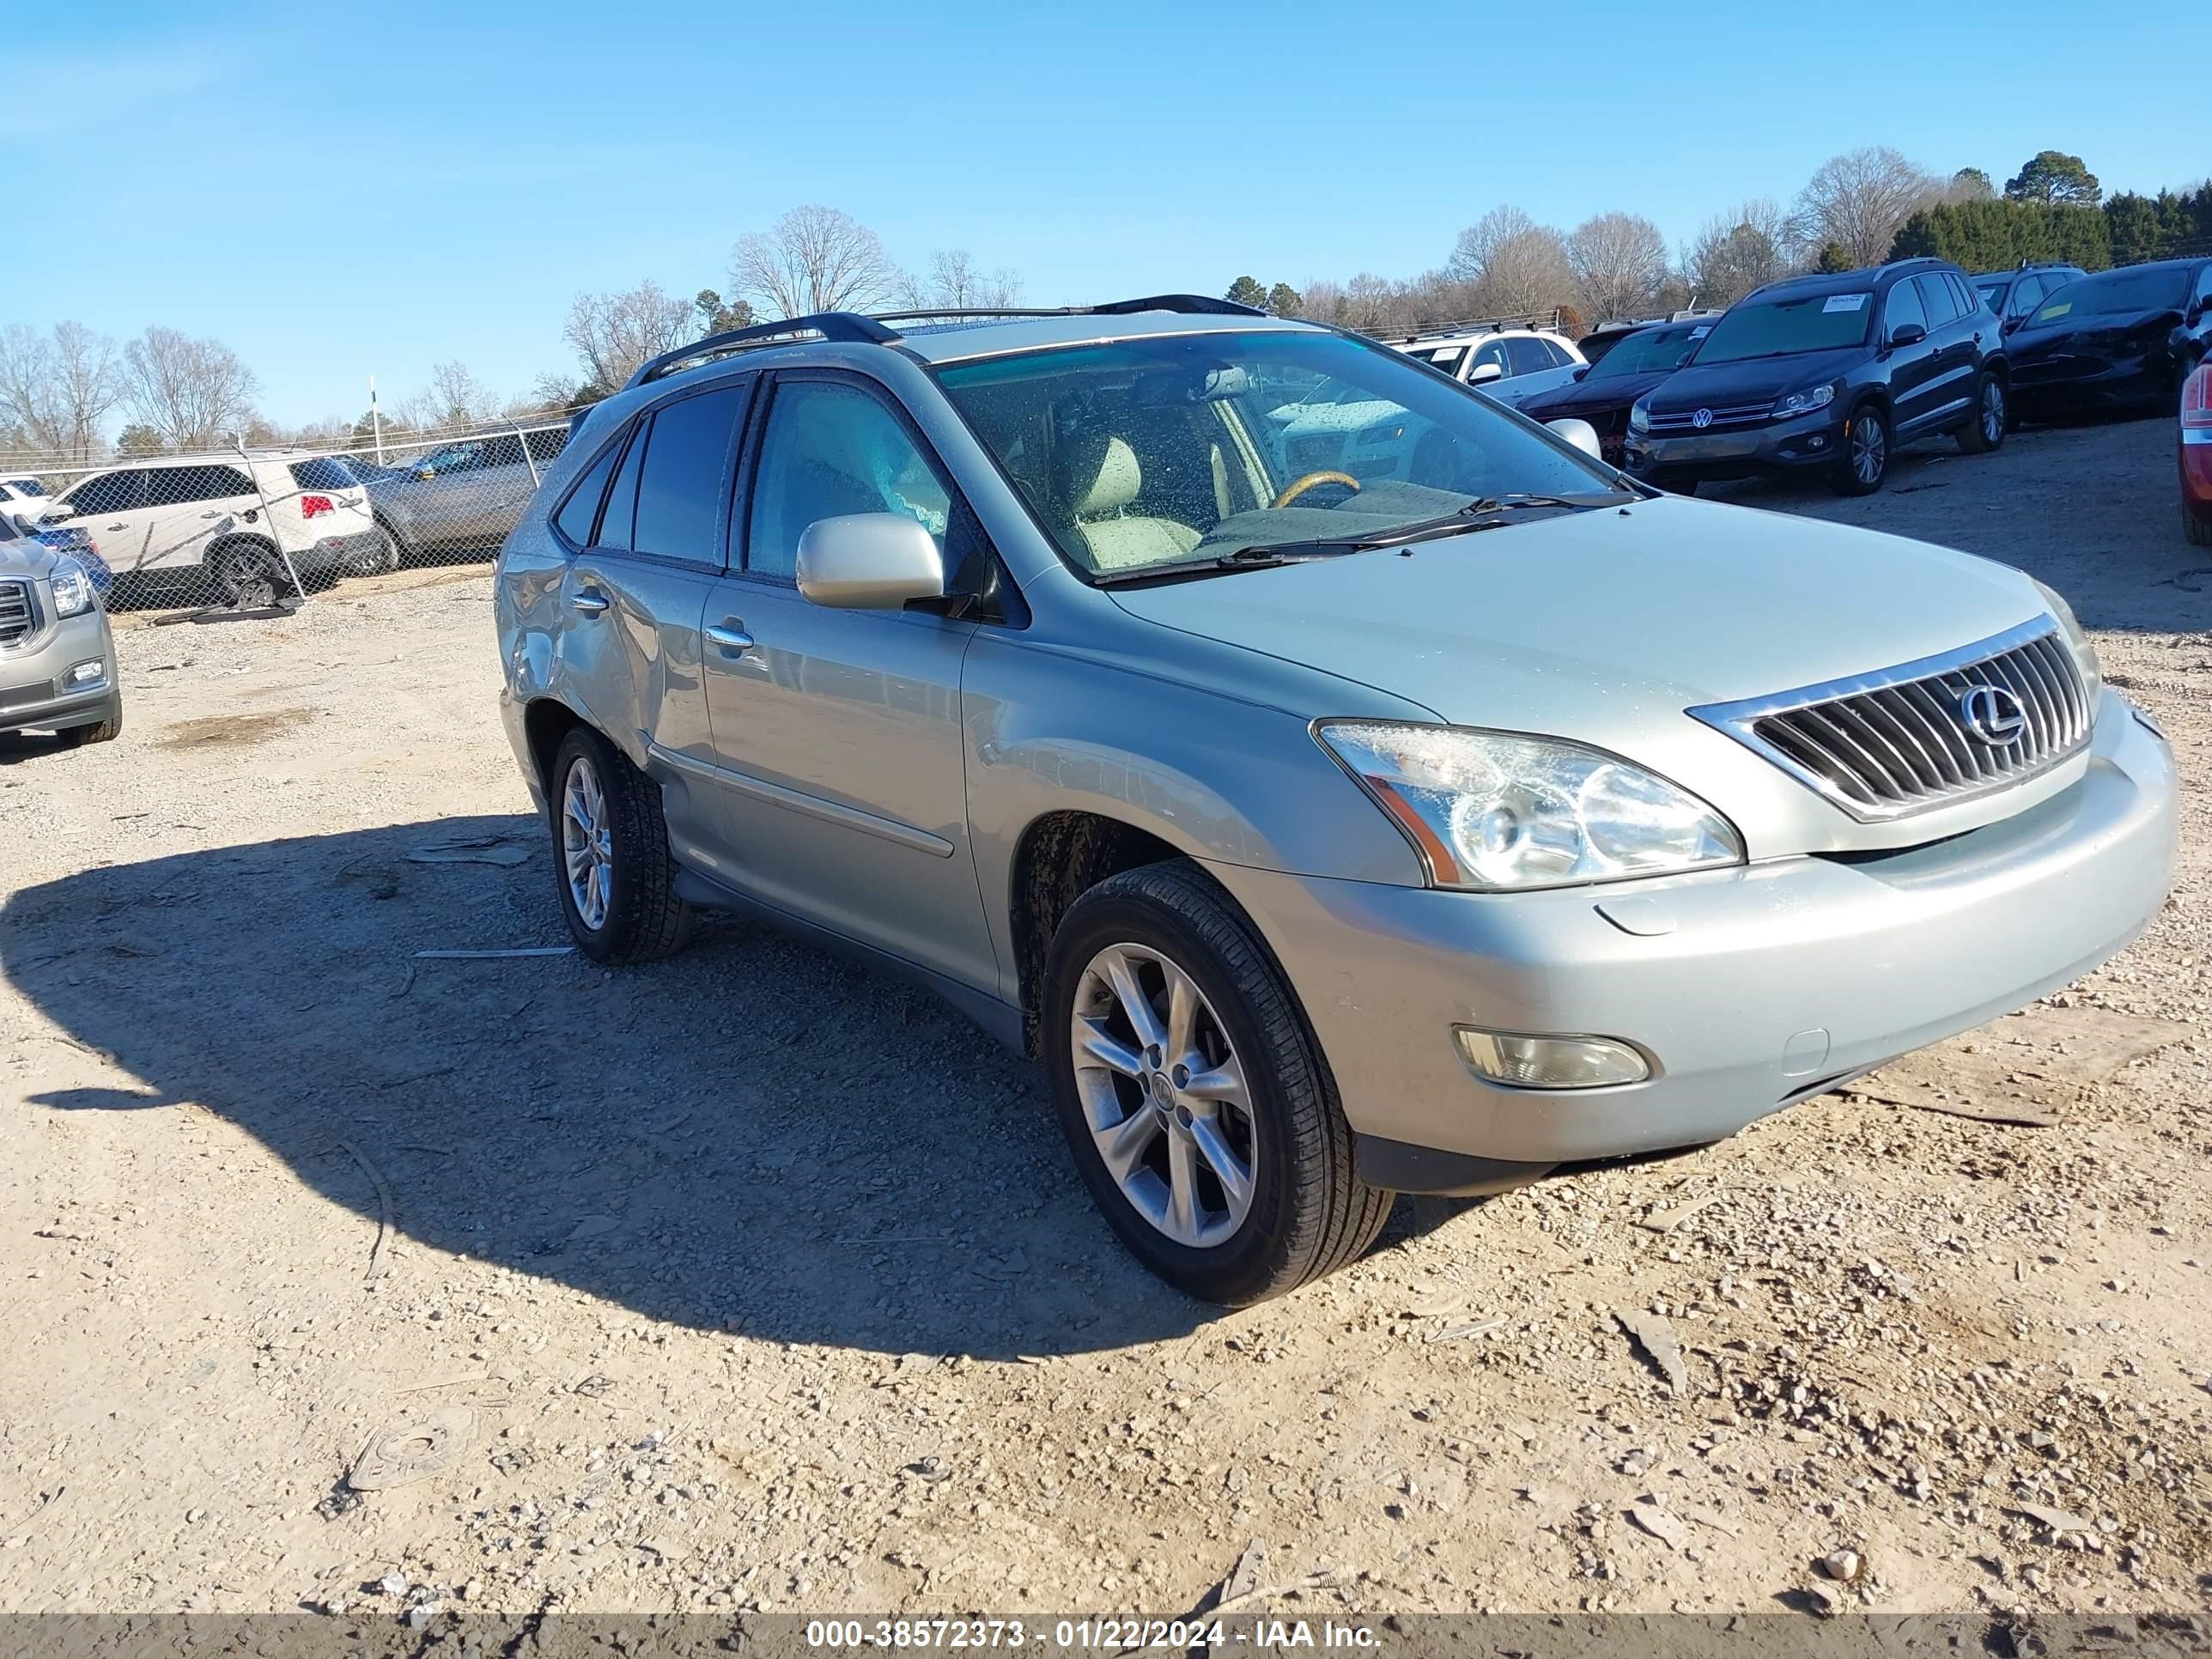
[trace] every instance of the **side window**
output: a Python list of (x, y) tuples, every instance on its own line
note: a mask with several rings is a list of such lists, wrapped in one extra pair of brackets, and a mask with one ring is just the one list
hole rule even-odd
[(142, 507), (146, 502), (144, 486), (146, 473), (141, 469), (97, 476), (81, 483), (62, 498), (81, 516), (122, 513)]
[(620, 441), (609, 446), (580, 477), (555, 515), (554, 525), (568, 541), (580, 548), (590, 545), (601, 501), (606, 492), (608, 482), (623, 451)]
[(1546, 342), (1532, 337), (1513, 337), (1504, 342), (1510, 373), (1514, 375), (1547, 371), (1556, 366)]
[(595, 544), (610, 549), (628, 550), (632, 547), (639, 476), (646, 448), (649, 421), (641, 421), (635, 426), (599, 525)]
[(208, 474), (206, 499), (229, 499), (241, 496), (258, 497), (258, 492), (252, 481), (237, 469), (226, 467), (209, 467), (203, 470)]
[(1476, 349), (1470, 361), (1470, 368), (1494, 363), (1508, 374), (1512, 372), (1508, 366), (1504, 341), (1493, 340)]
[(721, 551), (717, 533), (720, 504), (726, 495), (726, 462), (748, 399), (749, 384), (738, 384), (691, 397), (662, 407), (652, 419), (636, 490), (634, 546), (640, 552), (719, 563)]
[(1920, 290), (1923, 305), (1927, 315), (1927, 325), (1932, 330), (1942, 327), (1957, 319), (1961, 313), (1942, 274), (1935, 273), (1919, 276), (1914, 279)]
[(2015, 284), (2005, 308), (2005, 314), (2009, 317), (2026, 316), (2039, 304), (2046, 291), (2043, 278), (2033, 276), (2021, 277)]
[(795, 575), (798, 542), (806, 527), (820, 519), (852, 514), (891, 512), (918, 520), (944, 546), (950, 507), (949, 491), (897, 418), (875, 398), (848, 385), (793, 380), (776, 389), (752, 483), (745, 564), (749, 570), (788, 579)]
[(2212, 301), (2212, 264), (2209, 264), (2201, 270), (2196, 291), (2196, 297), (2201, 301)]
[(1893, 337), (1899, 327), (1911, 323), (1927, 328), (1927, 318), (1914, 280), (1907, 278), (1897, 282), (1891, 289), (1886, 302), (1882, 338), (1886, 340)]
[(205, 467), (169, 467), (149, 470), (145, 478), (149, 506), (158, 507), (184, 505), (216, 498), (213, 478), (216, 469)]

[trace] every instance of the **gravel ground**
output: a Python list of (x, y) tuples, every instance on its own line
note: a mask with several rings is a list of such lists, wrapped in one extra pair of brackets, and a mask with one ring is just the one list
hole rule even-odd
[[(0, 1371), (0, 1610), (720, 1608), (1182, 1612), (1220, 1583), (1254, 1540), (1279, 1581), (1334, 1574), (1307, 1603), (1365, 1610), (2202, 1609), (2212, 1604), (2207, 962), (2212, 599), (2173, 523), (2170, 427), (2154, 422), (2021, 435), (1995, 459), (1908, 459), (1886, 495), (1847, 504), (1767, 487), (1733, 496), (1946, 541), (2024, 565), (2069, 593), (2120, 684), (2173, 734), (2188, 791), (2179, 884), (2148, 934), (2111, 966), (2030, 1010), (1692, 1155), (1578, 1170), (1485, 1203), (1402, 1203), (1383, 1243), (1348, 1272), (1261, 1310), (1225, 1316), (1166, 1291), (1124, 1258), (1072, 1177), (1038, 1073), (903, 985), (731, 925), (672, 963), (609, 974), (572, 957), (414, 962), (416, 950), (560, 943), (543, 836), (497, 728), (487, 579), (465, 570), (349, 583), (289, 621), (122, 629), (130, 727), (118, 744), (76, 754), (21, 740), (0, 753), (9, 889), (0, 916), (0, 1263), (10, 1333)], [(412, 863), (410, 850), (461, 838), (496, 862)]]

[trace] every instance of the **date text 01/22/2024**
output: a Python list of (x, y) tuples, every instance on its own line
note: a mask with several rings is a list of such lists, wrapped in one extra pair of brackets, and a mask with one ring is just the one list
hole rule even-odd
[(808, 1649), (1013, 1649), (1043, 1646), (1063, 1650), (1124, 1652), (1151, 1648), (1185, 1651), (1194, 1647), (1245, 1646), (1264, 1650), (1308, 1649), (1371, 1649), (1378, 1644), (1373, 1631), (1359, 1624), (1267, 1618), (1233, 1620), (1208, 1618), (1164, 1620), (1110, 1617), (1030, 1622), (1010, 1619), (961, 1619), (808, 1620), (804, 1632)]

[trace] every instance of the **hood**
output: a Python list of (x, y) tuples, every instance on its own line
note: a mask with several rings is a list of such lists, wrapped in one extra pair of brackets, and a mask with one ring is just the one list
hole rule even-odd
[(27, 578), (40, 580), (49, 575), (58, 556), (56, 550), (32, 538), (16, 538), (0, 541), (0, 578)]
[(1866, 359), (1869, 351), (1862, 345), (1708, 365), (1693, 363), (1676, 370), (1651, 398), (1650, 408), (1669, 411), (1766, 402), (1800, 389), (1838, 378)]
[(1520, 409), (1535, 398), (1552, 392), (1571, 382), (1574, 373), (1582, 365), (1573, 364), (1506, 377), (1476, 385), (1470, 388), (1510, 407)]
[(1538, 420), (1580, 416), (1590, 413), (1626, 409), (1680, 371), (1668, 368), (1626, 375), (1586, 378), (1524, 404), (1522, 412)]
[[(1862, 829), (1820, 803), (1819, 835), (1808, 841), (1802, 815), (1817, 798), (1742, 745), (1686, 715), (1687, 708), (1784, 691), (1948, 652), (2043, 615), (2043, 600), (2025, 574), (1969, 555), (1849, 526), (1680, 497), (1658, 497), (1621, 510), (1601, 508), (1389, 550), (1109, 592), (1124, 611), (1166, 627), (1318, 669), (1425, 708), (1445, 722), (1564, 737), (1623, 754), (1695, 790), (1738, 822), (1759, 854), (1831, 846), (1906, 844), (1929, 820)], [(1294, 709), (1312, 718), (1364, 712), (1348, 694), (1342, 707)]]
[(2180, 324), (2180, 313), (2171, 307), (2154, 307), (2138, 311), (2102, 313), (2086, 313), (2077, 318), (2068, 316), (2044, 325), (2023, 327), (2008, 337), (2006, 351), (2014, 361), (2078, 343), (2115, 341), (2136, 333), (2162, 333)]

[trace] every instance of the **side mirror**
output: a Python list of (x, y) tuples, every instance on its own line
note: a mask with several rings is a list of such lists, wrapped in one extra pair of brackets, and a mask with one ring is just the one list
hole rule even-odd
[(1504, 367), (1496, 362), (1486, 362), (1474, 367), (1468, 374), (1466, 383), (1472, 386), (1492, 382), (1504, 377)]
[(1893, 347), (1905, 347), (1918, 343), (1927, 337), (1928, 331), (1923, 324), (1905, 323), (1899, 325), (1889, 336), (1889, 344)]
[(1589, 365), (1585, 363), (1574, 367), (1570, 377), (1571, 380), (1579, 382), (1586, 377), (1589, 371)]
[(801, 595), (816, 605), (842, 609), (898, 609), (912, 600), (941, 599), (945, 592), (942, 554), (928, 531), (915, 520), (890, 512), (836, 516), (815, 521), (801, 534), (797, 552), (796, 581)]
[(2021, 313), (2005, 318), (2002, 324), (2002, 331), (2008, 334), (2017, 331), (2026, 323), (2027, 313)]
[(1547, 429), (1556, 434), (1570, 444), (1595, 459), (1603, 459), (1599, 435), (1591, 422), (1577, 418), (1562, 418), (1547, 422)]

